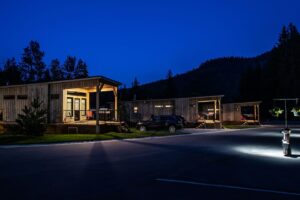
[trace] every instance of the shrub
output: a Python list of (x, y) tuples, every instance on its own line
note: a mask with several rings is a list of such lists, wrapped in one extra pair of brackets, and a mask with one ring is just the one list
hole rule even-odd
[(31, 103), (29, 107), (25, 106), (22, 110), (23, 114), (18, 114), (18, 117), (16, 121), (18, 125), (19, 130), (22, 134), (38, 136), (43, 134), (45, 132), (46, 128), (46, 118), (47, 110), (42, 107), (43, 103), (43, 102), (38, 99), (40, 98), (35, 98)]

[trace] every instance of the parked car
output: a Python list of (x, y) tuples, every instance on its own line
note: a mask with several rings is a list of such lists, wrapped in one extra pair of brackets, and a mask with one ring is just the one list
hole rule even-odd
[(145, 131), (149, 129), (155, 130), (166, 129), (171, 133), (175, 133), (176, 130), (179, 129), (183, 128), (184, 122), (185, 121), (183, 117), (174, 115), (159, 115), (157, 116), (151, 116), (151, 119), (146, 121), (139, 121), (137, 124), (137, 128), (141, 131)]

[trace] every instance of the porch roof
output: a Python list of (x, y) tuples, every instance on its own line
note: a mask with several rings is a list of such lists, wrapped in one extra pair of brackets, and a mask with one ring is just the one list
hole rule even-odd
[(66, 80), (50, 81), (29, 83), (19, 84), (3, 86), (0, 86), (0, 88), (18, 87), (21, 86), (29, 85), (44, 84), (53, 84), (57, 83), (72, 82), (77, 82), (87, 80), (97, 80), (97, 79), (101, 82), (106, 84), (114, 86), (118, 86), (122, 84), (121, 83), (112, 79), (108, 78), (104, 76), (90, 76), (90, 77)]

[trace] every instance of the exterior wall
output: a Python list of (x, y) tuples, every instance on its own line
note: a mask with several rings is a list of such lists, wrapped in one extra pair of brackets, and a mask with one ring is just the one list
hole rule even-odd
[[(89, 92), (94, 92), (97, 90), (95, 88), (100, 79), (96, 78), (89, 79), (84, 79), (71, 81), (62, 81), (43, 83), (26, 84), (22, 85), (10, 86), (4, 86), (0, 87), (0, 113), (2, 110), (3, 116), (3, 122), (15, 122), (18, 115), (26, 105), (29, 106), (33, 99), (37, 97), (44, 103), (44, 108), (48, 109), (50, 123), (60, 123), (64, 122), (65, 117), (63, 112), (66, 107), (66, 100), (67, 94), (67, 90), (82, 92), (86, 92), (86, 109), (89, 110), (90, 103), (89, 98)], [(104, 84), (102, 91), (113, 91), (113, 87), (117, 93), (117, 86), (110, 85), (106, 83)], [(3, 98), (8, 95), (11, 95), (12, 99), (5, 99)], [(18, 96), (27, 96), (27, 99), (19, 99)], [(82, 99), (84, 97), (77, 97)], [(87, 117), (82, 117), (83, 119)]]
[(235, 111), (235, 107), (233, 103), (229, 103), (231, 104), (223, 104), (222, 107), (223, 108), (222, 111), (223, 121), (236, 121), (237, 119), (237, 115), (240, 115), (240, 113), (237, 113), (236, 109)]
[[(12, 122), (14, 122), (19, 114), (23, 111), (22, 110), (25, 106), (29, 106), (33, 99), (37, 97), (42, 101), (43, 101), (44, 108), (47, 108), (48, 94), (48, 85), (46, 84), (34, 84), (36, 85), (30, 84), (32, 85), (28, 85), (18, 86), (14, 87), (0, 88), (0, 108), (3, 112), (3, 121)], [(15, 98), (9, 99), (3, 99), (9, 95), (11, 95)], [(24, 97), (22, 98), (18, 98), (22, 96)], [(25, 100), (24, 96), (26, 96)]]
[[(197, 122), (198, 118), (199, 118), (198, 113), (198, 102), (205, 100), (211, 102), (217, 102), (221, 97), (207, 97), (209, 98), (201, 97), (190, 97), (192, 98), (187, 97), (188, 98), (161, 99), (163, 100), (148, 100), (142, 101), (144, 100), (131, 101), (123, 102), (123, 111), (126, 115), (125, 120), (135, 122), (139, 120), (145, 120), (149, 119), (153, 115), (179, 115), (185, 118), (189, 122)], [(165, 106), (168, 105), (168, 108)], [(137, 110), (135, 111), (135, 107)]]
[[(170, 115), (174, 114), (174, 101), (170, 100), (155, 100), (151, 101), (144, 101), (128, 102), (125, 104), (127, 112), (128, 110), (130, 115), (129, 117), (133, 120), (133, 121), (150, 119), (151, 115)], [(135, 113), (134, 109), (136, 108), (138, 109)]]
[[(51, 99), (50, 101), (51, 121), (52, 123), (63, 122), (64, 122), (66, 118), (64, 114), (64, 110), (66, 110), (66, 103), (64, 102), (66, 98), (66, 89), (79, 88), (93, 88), (97, 85), (97, 81), (96, 79), (93, 79), (89, 80), (83, 80), (81, 81), (67, 82), (51, 83), (50, 88), (51, 93), (50, 94), (58, 95), (60, 97), (57, 99)], [(87, 99), (87, 106), (89, 106), (89, 102)]]
[[(81, 88), (76, 88), (72, 89), (67, 89), (63, 90), (63, 122), (67, 122), (74, 121), (74, 113), (72, 117), (67, 117), (67, 111), (66, 113), (67, 107), (67, 98), (69, 97), (73, 98), (73, 110), (75, 110), (75, 99), (80, 99), (80, 111), (81, 109), (80, 116), (80, 120), (86, 120), (87, 118), (87, 112), (85, 116), (82, 115), (82, 110), (83, 112), (84, 108), (81, 108), (81, 102), (84, 98), (86, 101), (86, 110), (90, 110), (90, 99), (88, 90)], [(68, 91), (77, 92), (85, 93), (86, 95), (85, 97), (76, 95), (73, 95), (67, 94)]]
[(242, 107), (253, 107), (254, 111), (255, 110), (253, 114), (255, 115), (255, 119), (258, 123), (259, 122), (260, 116), (259, 110), (259, 106), (261, 102), (246, 102), (242, 103), (231, 103), (223, 104), (222, 107), (222, 113), (223, 121), (232, 122), (240, 122), (242, 118)]

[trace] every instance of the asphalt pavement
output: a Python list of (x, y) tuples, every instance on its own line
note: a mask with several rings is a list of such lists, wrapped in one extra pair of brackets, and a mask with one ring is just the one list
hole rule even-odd
[(237, 130), (198, 130), (192, 129), (186, 130), (194, 134), (165, 137), (95, 142), (47, 145), (15, 146), (0, 146), (0, 199), (6, 200), (17, 199), (41, 200), (54, 199), (172, 199), (273, 199), (300, 199), (300, 129), (293, 129), (291, 138), (292, 144), (292, 157), (283, 157), (282, 152), (280, 127), (267, 126), (259, 129)]

